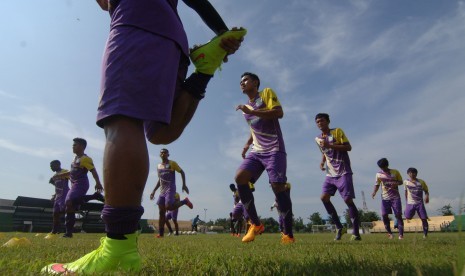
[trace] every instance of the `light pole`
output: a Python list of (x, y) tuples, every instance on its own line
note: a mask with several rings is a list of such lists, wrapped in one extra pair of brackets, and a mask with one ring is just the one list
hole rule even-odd
[(207, 210), (208, 209), (204, 208), (204, 223), (206, 223), (206, 214)]

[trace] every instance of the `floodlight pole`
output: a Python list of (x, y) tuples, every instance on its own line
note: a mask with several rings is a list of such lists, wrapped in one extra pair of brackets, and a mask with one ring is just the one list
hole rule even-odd
[(208, 209), (204, 208), (204, 223), (206, 223), (206, 214), (207, 210)]

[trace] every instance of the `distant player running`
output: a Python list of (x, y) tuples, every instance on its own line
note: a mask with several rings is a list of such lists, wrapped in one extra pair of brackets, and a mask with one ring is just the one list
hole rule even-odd
[[(245, 242), (250, 242), (254, 240), (256, 235), (260, 234), (264, 231), (264, 227), (257, 214), (253, 195), (249, 185), (252, 180), (257, 180), (262, 172), (266, 170), (268, 174), (270, 184), (280, 207), (280, 212), (284, 219), (284, 234), (281, 238), (281, 243), (286, 244), (295, 243), (292, 227), (293, 222), (292, 213), (292, 202), (285, 186), (287, 179), (286, 175), (287, 165), (287, 158), (283, 136), (280, 126), (279, 121), (284, 115), (282, 107), (274, 91), (270, 88), (265, 88), (259, 92), (260, 80), (256, 74), (246, 72), (241, 75), (240, 87), (242, 91), (248, 98), (248, 102), (237, 106), (236, 110), (241, 110), (245, 119), (250, 127), (250, 134), (242, 151), (243, 162), (238, 169), (235, 178), (241, 200), (245, 207), (252, 223), (242, 241)], [(253, 143), (253, 147), (247, 156), (245, 155), (249, 148)]]
[(336, 210), (330, 199), (338, 191), (348, 207), (349, 215), (353, 225), (353, 230), (351, 240), (361, 241), (359, 230), (359, 219), (358, 210), (353, 200), (355, 196), (350, 159), (348, 153), (352, 148), (347, 137), (341, 128), (329, 129), (330, 120), (329, 115), (325, 113), (320, 113), (315, 116), (315, 120), (317, 127), (321, 130), (321, 134), (316, 137), (315, 140), (322, 154), (322, 160), (320, 164), (320, 169), (327, 172), (323, 185), (321, 199), (328, 213), (336, 225), (337, 229), (335, 240), (340, 240), (342, 235), (343, 228)]
[[(233, 193), (233, 203), (234, 201), (232, 213), (230, 213), (231, 225), (231, 232), (233, 236), (235, 236), (240, 237), (241, 235), (245, 220), (246, 222), (249, 218), (247, 214), (247, 212), (242, 202), (241, 201), (236, 187), (235, 184), (230, 184), (230, 189)], [(250, 183), (249, 182), (249, 186), (254, 184)]]
[[(429, 204), (429, 190), (427, 185), (424, 180), (417, 178), (418, 172), (416, 168), (410, 168), (406, 171), (410, 178), (409, 180), (404, 180), (404, 184), (406, 201), (405, 215), (406, 219), (412, 219), (416, 211), (422, 222), (423, 232), (423, 238), (426, 238), (428, 234), (428, 218), (426, 210), (424, 204)], [(425, 193), (424, 202), (423, 201), (423, 193)]]
[[(282, 235), (283, 233), (284, 235), (284, 218), (283, 218), (279, 209), (279, 205), (277, 201), (277, 199), (276, 198), (274, 204), (270, 207), (270, 211), (272, 211), (275, 207), (278, 212), (278, 217), (279, 229)], [(291, 185), (290, 183), (286, 183), (286, 192), (289, 193), (290, 193)]]
[[(51, 232), (45, 236), (45, 239), (50, 239), (55, 237), (60, 231), (61, 226), (60, 225), (61, 215), (65, 214), (66, 206), (65, 200), (69, 190), (68, 179), (69, 181), (69, 171), (61, 168), (61, 162), (58, 160), (53, 160), (50, 164), (51, 170), (55, 172), (55, 175), (50, 179), (49, 183), (55, 186), (55, 193), (52, 199), (54, 204), (53, 209), (53, 226)], [(64, 176), (58, 176), (62, 174)]]
[(188, 194), (189, 194), (189, 190), (186, 185), (185, 174), (184, 172), (175, 161), (168, 159), (169, 155), (169, 151), (164, 148), (160, 150), (160, 155), (162, 162), (157, 166), (158, 178), (159, 178), (155, 187), (149, 198), (153, 200), (155, 196), (155, 192), (160, 188), (160, 194), (158, 198), (157, 203), (159, 210), (159, 233), (156, 238), (162, 238), (164, 235), (164, 229), (166, 217), (166, 210), (170, 211), (178, 209), (180, 206), (187, 205), (191, 209), (194, 207), (187, 197), (184, 200), (176, 202), (175, 200), (176, 188), (176, 181), (175, 172), (181, 173), (182, 183), (182, 190)]
[(399, 240), (403, 239), (404, 229), (404, 225), (402, 217), (402, 207), (401, 198), (399, 193), (398, 186), (402, 184), (402, 178), (398, 170), (390, 169), (388, 160), (385, 158), (381, 158), (377, 163), (377, 164), (381, 170), (376, 175), (376, 181), (372, 195), (372, 198), (374, 198), (380, 186), (382, 187), (381, 200), (381, 212), (383, 221), (385, 228), (388, 233), (388, 238), (392, 240), (393, 236), (390, 224), (389, 214), (394, 213), (397, 222), (397, 226), (399, 233)]

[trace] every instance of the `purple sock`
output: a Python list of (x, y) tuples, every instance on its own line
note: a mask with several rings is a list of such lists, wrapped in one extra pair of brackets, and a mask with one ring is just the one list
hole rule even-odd
[(280, 216), (283, 220), (284, 228), (284, 233), (289, 236), (293, 238), (292, 225), (293, 220), (292, 217), (292, 201), (291, 201), (289, 193), (288, 193), (284, 191), (276, 194), (275, 194), (277, 202), (279, 207), (278, 209)]
[(138, 228), (139, 221), (141, 217), (144, 212), (143, 206), (135, 207), (115, 208), (108, 205), (104, 205), (101, 216), (103, 221), (105, 222), (105, 231), (109, 234), (123, 235), (128, 234), (134, 233)]
[(258, 217), (255, 206), (254, 201), (254, 197), (250, 188), (248, 184), (244, 185), (237, 185), (240, 198), (248, 214), (250, 219), (254, 225), (260, 225), (261, 223)]
[(422, 220), (423, 232), (426, 237), (428, 233), (428, 227), (429, 227), (427, 219), (422, 219), (421, 222)]
[(389, 215), (384, 215), (382, 218), (386, 231), (390, 234), (392, 234), (391, 228), (390, 227), (390, 220), (388, 216)]
[(73, 212), (71, 213), (66, 213), (65, 222), (66, 230), (66, 234), (73, 234), (74, 231), (73, 231), (76, 219), (75, 217), (75, 213)]
[(396, 216), (398, 224), (398, 229), (399, 235), (403, 236), (404, 232), (404, 225), (402, 217), (402, 215), (400, 214)]
[(335, 208), (331, 201), (327, 201), (329, 202), (323, 202), (325, 208), (327, 212), (331, 217), (331, 218), (336, 225), (337, 229), (342, 229), (343, 227), (340, 221), (339, 217)]
[(349, 215), (351, 219), (353, 227), (353, 231), (352, 234), (356, 236), (359, 236), (359, 228), (360, 224), (358, 210), (354, 203), (348, 205), (349, 211)]
[(204, 98), (206, 90), (208, 83), (213, 76), (212, 75), (208, 75), (201, 73), (193, 73), (183, 82), (182, 87), (187, 91), (195, 98), (200, 100)]

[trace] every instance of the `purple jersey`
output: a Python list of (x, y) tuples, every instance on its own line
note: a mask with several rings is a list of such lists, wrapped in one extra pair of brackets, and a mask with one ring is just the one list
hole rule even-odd
[(392, 186), (393, 184), (402, 185), (402, 178), (398, 170), (393, 169), (389, 169), (389, 172), (379, 171), (376, 175), (376, 184), (374, 184), (378, 186), (381, 185), (382, 191), (381, 196), (383, 200), (389, 200), (401, 198), (400, 197), (399, 191), (397, 185), (394, 189)]
[(71, 163), (70, 178), (72, 185), (74, 185), (83, 182), (88, 183), (88, 179), (87, 172), (95, 168), (94, 167), (93, 162), (91, 158), (84, 154), (84, 155), (80, 157), (76, 156), (73, 162)]
[(416, 179), (415, 181), (411, 180), (404, 180), (404, 185), (407, 192), (407, 204), (418, 204), (423, 203), (423, 192), (428, 193), (428, 187), (424, 181), (420, 179)]
[(181, 172), (182, 170), (179, 166), (175, 161), (169, 160), (169, 162), (167, 163), (162, 163), (158, 164), (157, 169), (159, 179), (160, 183), (160, 195), (164, 195), (169, 192), (171, 192), (174, 197), (176, 191), (175, 172)]
[(69, 177), (56, 177), (56, 176), (60, 174), (64, 174), (68, 172), (68, 170), (62, 169), (61, 171), (57, 172), (56, 172), (53, 185), (55, 186), (55, 201), (59, 201), (65, 199), (69, 190), (68, 181)]
[[(253, 115), (244, 113), (244, 117), (249, 125), (253, 139), (253, 147), (251, 151), (259, 153), (272, 152), (278, 151), (285, 152), (283, 137), (278, 119), (263, 119)], [(269, 88), (265, 88), (263, 91), (259, 92), (255, 98), (247, 103), (246, 105), (249, 109), (256, 110), (261, 110), (266, 109), (270, 110), (276, 107), (282, 107), (276, 95), (273, 90)]]
[(338, 177), (347, 174), (352, 174), (351, 166), (349, 156), (347, 151), (341, 151), (322, 147), (318, 144), (320, 140), (324, 140), (331, 144), (349, 144), (349, 141), (345, 135), (342, 129), (338, 128), (334, 128), (336, 129), (331, 129), (328, 135), (321, 134), (316, 137), (315, 140), (321, 151), (325, 156), (326, 160), (326, 171), (328, 177)]
[(188, 56), (188, 39), (177, 11), (178, 0), (120, 0), (115, 9), (110, 11), (111, 17), (111, 29), (120, 26), (131, 26), (165, 37), (174, 41), (178, 44), (186, 56)]

